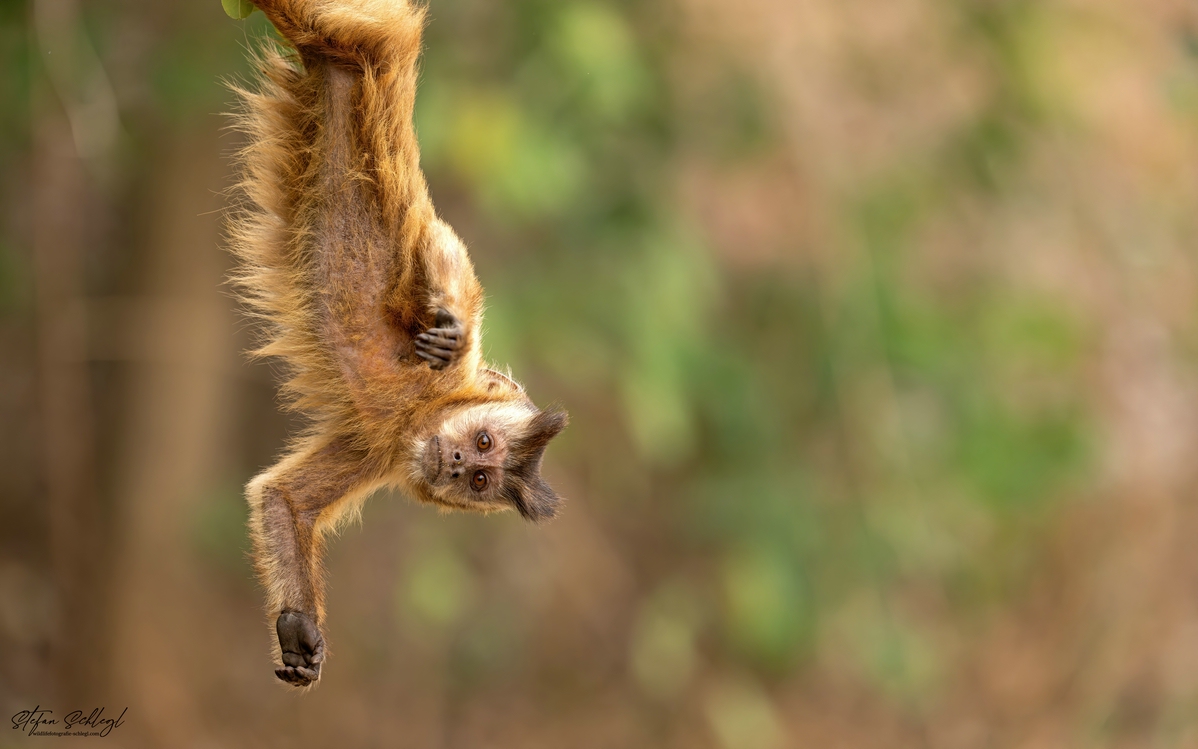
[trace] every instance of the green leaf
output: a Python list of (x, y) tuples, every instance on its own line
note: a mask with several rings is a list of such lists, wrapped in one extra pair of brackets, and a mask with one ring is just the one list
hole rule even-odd
[(221, 0), (223, 8), (227, 15), (232, 18), (240, 20), (246, 18), (254, 12), (255, 8), (254, 4), (248, 0)]

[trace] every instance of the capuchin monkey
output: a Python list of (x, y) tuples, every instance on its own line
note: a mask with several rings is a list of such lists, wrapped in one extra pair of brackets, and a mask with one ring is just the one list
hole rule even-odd
[(553, 517), (561, 500), (539, 475), (546, 444), (567, 425), (566, 412), (538, 410), (517, 382), (484, 364), (480, 351), (483, 293), (463, 243), (435, 213), (420, 166), (412, 115), (425, 10), (407, 0), (253, 0), (294, 49), (269, 45), (256, 56), (260, 82), (253, 91), (235, 87), (242, 104), (236, 125), (249, 137), (241, 156), (240, 203), (230, 217), (230, 244), (240, 264), (233, 278), (253, 315), (264, 323), (266, 341), (254, 354), (282, 358), (290, 376), (280, 389), (290, 406), (309, 415), (310, 425), (277, 463), (254, 478), (247, 486), (253, 556), (278, 637), (276, 677), (298, 688), (317, 683), (325, 657), (322, 552), (326, 535), (378, 487), (396, 486), (419, 500), (445, 508), (490, 512), (514, 509), (533, 522)]

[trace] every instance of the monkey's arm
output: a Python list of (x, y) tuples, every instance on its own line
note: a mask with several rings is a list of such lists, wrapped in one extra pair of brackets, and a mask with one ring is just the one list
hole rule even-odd
[(399, 288), (392, 294), (391, 304), (397, 309), (413, 304), (414, 300), (424, 299), (425, 313), (434, 318), (434, 327), (416, 336), (416, 354), (436, 370), (442, 369), (460, 360), (465, 361), (465, 368), (475, 372), (481, 363), (479, 333), (482, 315), (483, 293), (464, 245), (444, 222), (434, 219), (425, 243), (418, 249), (414, 259), (419, 268), (418, 277), (423, 287), (415, 290)]
[(255, 563), (260, 580), (267, 592), (269, 616), (275, 617), (282, 666), (275, 671), (278, 678), (296, 686), (307, 686), (318, 680), (325, 652), (322, 630), (325, 613), (322, 561), (325, 534), (335, 525), (337, 518), (374, 488), (365, 456), (351, 447), (348, 439), (341, 437), (323, 441), (312, 439), (253, 480), (247, 488)]

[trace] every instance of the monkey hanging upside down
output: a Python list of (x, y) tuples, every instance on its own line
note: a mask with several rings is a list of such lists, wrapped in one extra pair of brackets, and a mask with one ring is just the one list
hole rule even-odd
[(538, 411), (519, 384), (483, 364), (480, 348), (483, 294), (462, 241), (435, 214), (420, 167), (412, 116), (424, 12), (407, 0), (253, 0), (296, 51), (267, 47), (257, 59), (262, 82), (257, 91), (237, 90), (244, 106), (237, 122), (249, 139), (241, 156), (243, 205), (230, 220), (230, 243), (241, 264), (235, 278), (249, 307), (265, 325), (268, 340), (255, 353), (284, 359), (291, 375), (282, 388), (291, 406), (310, 415), (312, 424), (279, 461), (252, 480), (247, 488), (254, 559), (276, 627), (281, 665), (274, 673), (286, 683), (304, 688), (318, 681), (325, 656), (322, 553), (325, 534), (378, 487), (398, 486), (417, 499), (447, 508), (492, 512), (513, 508), (532, 521), (553, 517), (560, 500), (539, 475), (545, 445), (568, 423), (564, 411)]

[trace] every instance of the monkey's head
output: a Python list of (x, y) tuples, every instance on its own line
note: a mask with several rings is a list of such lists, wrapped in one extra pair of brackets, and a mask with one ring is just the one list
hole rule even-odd
[(527, 520), (538, 521), (554, 517), (560, 499), (540, 476), (542, 457), (548, 442), (566, 426), (569, 416), (562, 410), (541, 411), (526, 399), (468, 406), (455, 410), (417, 448), (418, 469), (414, 472), (426, 499), (461, 509), (473, 509), (485, 512), (514, 508)]

